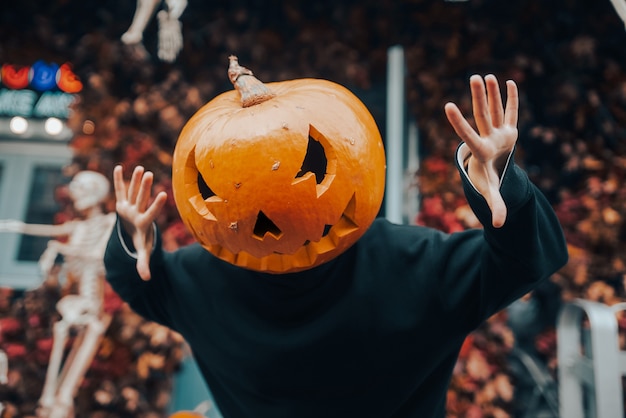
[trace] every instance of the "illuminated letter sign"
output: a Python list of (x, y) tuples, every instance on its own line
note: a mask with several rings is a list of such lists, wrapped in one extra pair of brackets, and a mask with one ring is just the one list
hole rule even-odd
[(30, 90), (16, 90), (0, 89), (0, 115), (16, 116), (31, 117), (33, 109), (37, 101), (37, 93)]
[(0, 83), (7, 88), (0, 87), (0, 116), (17, 116), (41, 118), (54, 117), (67, 119), (70, 113), (70, 106), (83, 86), (80, 80), (73, 72), (70, 64), (66, 63), (60, 66), (54, 63), (47, 63), (43, 61), (37, 61), (31, 66), (24, 66), (20, 67), (5, 63), (0, 69)]

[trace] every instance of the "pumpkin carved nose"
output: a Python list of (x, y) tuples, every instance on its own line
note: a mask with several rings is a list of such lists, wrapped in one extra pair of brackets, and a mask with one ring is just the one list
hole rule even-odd
[(270, 219), (261, 211), (259, 211), (253, 232), (254, 236), (262, 240), (268, 234), (272, 236), (277, 239), (282, 235), (282, 232), (271, 219)]

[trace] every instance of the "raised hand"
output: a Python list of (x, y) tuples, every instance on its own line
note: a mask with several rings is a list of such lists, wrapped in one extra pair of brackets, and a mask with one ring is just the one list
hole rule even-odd
[(151, 203), (151, 189), (153, 182), (153, 173), (144, 171), (143, 166), (137, 166), (133, 171), (129, 185), (127, 190), (123, 177), (123, 168), (119, 165), (114, 168), (114, 185), (116, 200), (116, 210), (126, 232), (130, 235), (137, 254), (137, 270), (140, 277), (144, 280), (149, 280), (151, 276), (149, 265), (153, 242), (153, 223), (165, 203), (167, 196), (165, 192), (159, 192)]
[(468, 174), (473, 184), (486, 200), (492, 213), (492, 225), (497, 228), (504, 225), (507, 214), (507, 209), (499, 190), (500, 186), (500, 174), (518, 138), (517, 126), (519, 101), (516, 83), (510, 80), (506, 82), (507, 92), (506, 108), (504, 108), (497, 79), (494, 75), (487, 75), (484, 79), (477, 75), (473, 75), (470, 80), (474, 119), (477, 127), (476, 132), (454, 103), (445, 104), (445, 113), (454, 130), (470, 149), (472, 155), (468, 165)]

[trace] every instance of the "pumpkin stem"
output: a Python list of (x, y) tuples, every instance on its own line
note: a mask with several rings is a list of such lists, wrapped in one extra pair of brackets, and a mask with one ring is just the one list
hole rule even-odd
[(228, 75), (236, 90), (240, 93), (242, 105), (244, 107), (249, 107), (266, 101), (276, 96), (271, 90), (254, 76), (251, 70), (248, 69), (239, 65), (237, 56), (230, 55), (229, 59), (230, 61), (228, 71)]

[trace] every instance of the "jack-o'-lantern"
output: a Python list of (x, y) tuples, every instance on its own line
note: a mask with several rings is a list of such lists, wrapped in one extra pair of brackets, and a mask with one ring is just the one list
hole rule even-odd
[(239, 65), (236, 57), (230, 57), (229, 76), (236, 89), (221, 94), (206, 104), (190, 118), (182, 130), (175, 148), (173, 163), (173, 188), (176, 204), (182, 219), (192, 234), (204, 248), (216, 256), (235, 265), (254, 270), (275, 273), (286, 273), (308, 269), (333, 259), (354, 244), (367, 230), (377, 215), (383, 198), (385, 177), (385, 157), (383, 143), (375, 121), (363, 103), (347, 89), (330, 81), (318, 79), (300, 79), (263, 84), (247, 69)]

